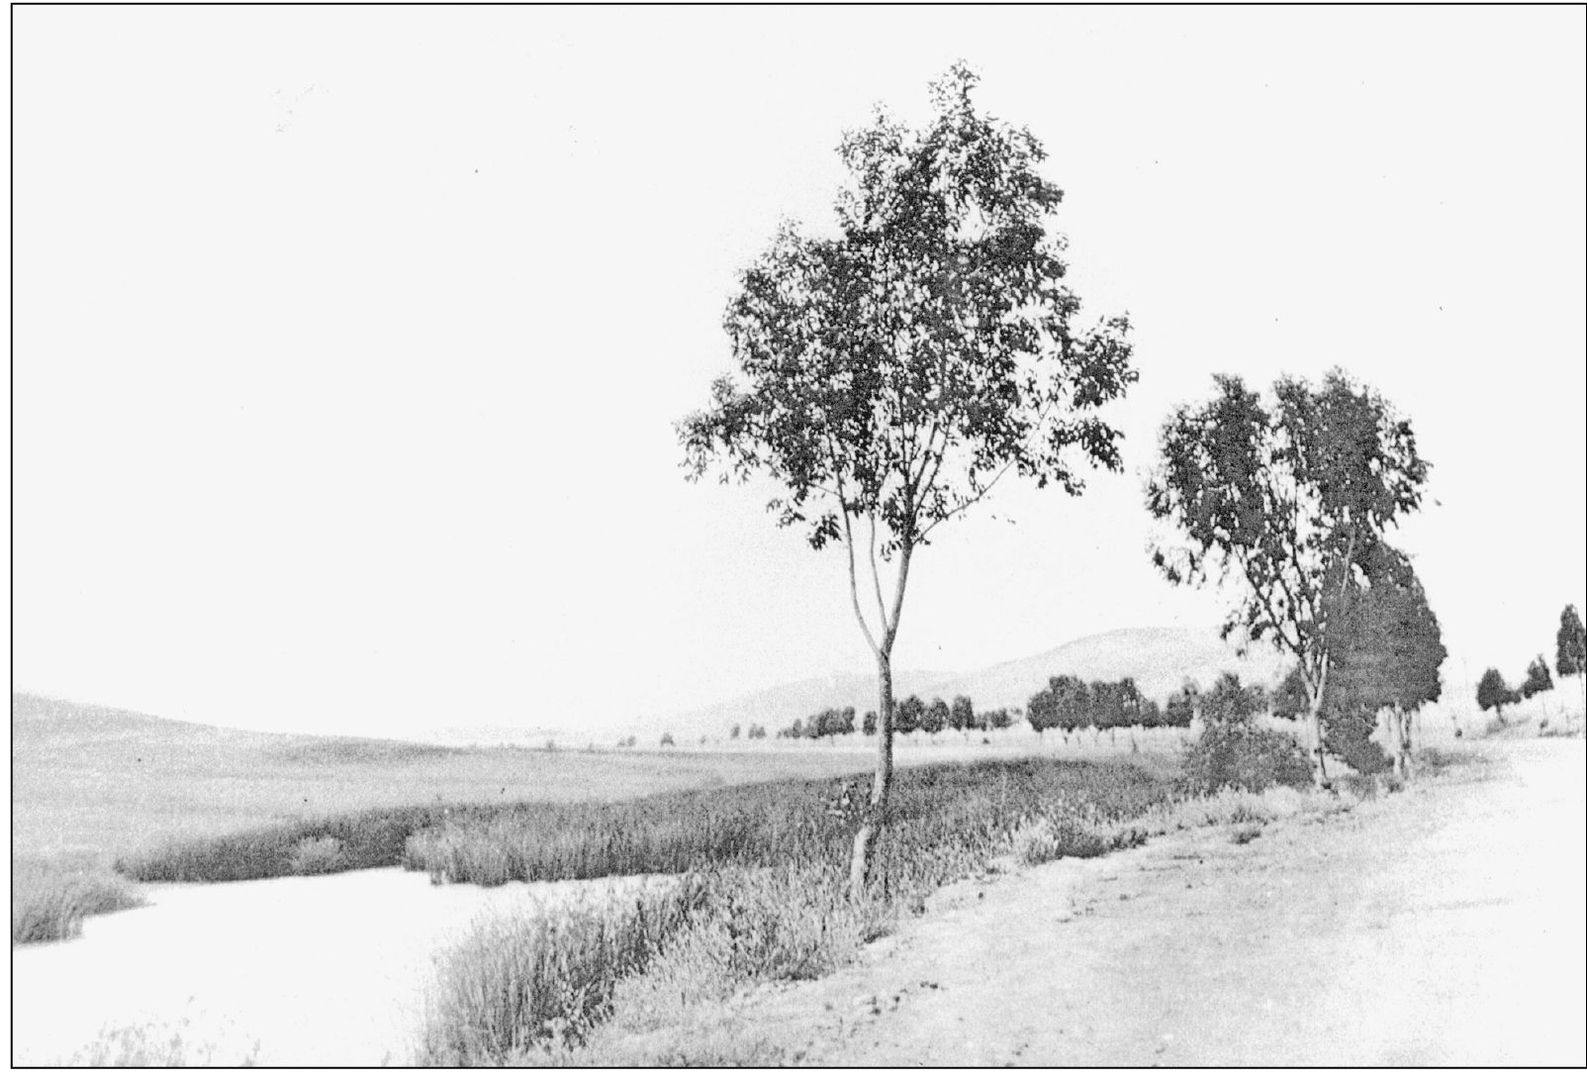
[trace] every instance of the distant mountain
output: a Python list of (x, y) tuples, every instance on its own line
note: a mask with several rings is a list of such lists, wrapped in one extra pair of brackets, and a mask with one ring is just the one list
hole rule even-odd
[[(925, 698), (970, 695), (977, 708), (1022, 707), (1053, 676), (1065, 674), (1092, 680), (1134, 679), (1142, 693), (1161, 702), (1191, 678), (1206, 688), (1224, 671), (1233, 671), (1245, 681), (1275, 686), (1289, 666), (1277, 652), (1258, 645), (1243, 658), (1212, 629), (1155, 628), (1116, 630), (1071, 641), (1052, 650), (967, 673), (904, 672), (895, 676), (895, 695), (917, 694)], [(670, 718), (668, 722), (681, 732), (723, 735), (733, 725), (765, 724), (770, 732), (822, 709), (852, 705), (861, 713), (875, 706), (875, 674), (846, 673), (780, 685)]]
[[(769, 735), (792, 722), (829, 707), (841, 708), (853, 705), (860, 714), (874, 707), (878, 696), (875, 673), (839, 673), (775, 686), (702, 708), (675, 715), (665, 723), (677, 729), (679, 735), (704, 733), (722, 737), (735, 723), (746, 729), (753, 724), (765, 725)], [(947, 673), (911, 671), (895, 674), (895, 695), (918, 693), (951, 677)]]
[(948, 698), (956, 694), (968, 694), (979, 708), (1021, 707), (1055, 675), (1073, 675), (1088, 680), (1117, 680), (1130, 676), (1144, 695), (1161, 702), (1191, 678), (1206, 688), (1224, 671), (1234, 671), (1244, 682), (1276, 686), (1290, 666), (1282, 656), (1267, 646), (1253, 646), (1245, 657), (1239, 656), (1234, 646), (1221, 640), (1215, 629), (1192, 629), (1158, 627), (1116, 630), (1071, 641), (1052, 650), (947, 679), (926, 689), (928, 694)]

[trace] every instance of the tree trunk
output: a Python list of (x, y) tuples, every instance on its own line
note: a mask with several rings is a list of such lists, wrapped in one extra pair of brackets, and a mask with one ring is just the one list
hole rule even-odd
[(1323, 720), (1321, 714), (1322, 695), (1326, 685), (1327, 668), (1325, 663), (1322, 677), (1316, 690), (1312, 697), (1309, 710), (1312, 723), (1314, 742), (1314, 783), (1319, 787), (1327, 787), (1328, 783), (1325, 760)]
[(889, 655), (879, 650), (877, 655), (879, 694), (877, 743), (878, 757), (870, 798), (854, 840), (850, 872), (850, 897), (858, 902), (864, 895), (875, 839), (884, 822), (893, 773), (893, 748), (892, 744), (894, 707), (892, 674)]
[(1412, 767), (1411, 758), (1412, 748), (1410, 720), (1402, 710), (1395, 709), (1394, 713), (1397, 731), (1397, 747), (1395, 763), (1396, 771), (1401, 779), (1408, 782), (1411, 778)]

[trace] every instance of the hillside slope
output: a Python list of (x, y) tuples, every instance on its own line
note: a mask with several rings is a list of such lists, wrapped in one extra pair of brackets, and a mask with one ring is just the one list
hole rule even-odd
[(929, 694), (950, 697), (955, 694), (968, 694), (979, 708), (1021, 707), (1055, 675), (1073, 675), (1088, 680), (1115, 680), (1131, 677), (1145, 696), (1162, 702), (1191, 678), (1206, 688), (1224, 671), (1234, 671), (1244, 681), (1274, 686), (1288, 668), (1282, 656), (1264, 647), (1254, 647), (1243, 658), (1212, 629), (1156, 628), (1121, 629), (1078, 639), (1048, 651), (942, 681), (928, 688)]
[[(917, 694), (927, 698), (969, 694), (978, 708), (1020, 707), (1053, 676), (1067, 674), (1090, 680), (1133, 678), (1144, 694), (1161, 702), (1190, 678), (1207, 687), (1224, 671), (1234, 671), (1245, 681), (1274, 686), (1288, 668), (1282, 657), (1266, 647), (1255, 647), (1243, 658), (1211, 628), (1124, 628), (1078, 639), (1042, 653), (966, 673), (903, 672), (895, 677), (895, 695)], [(723, 734), (734, 725), (765, 724), (770, 732), (824, 708), (853, 706), (862, 713), (874, 707), (876, 688), (874, 673), (846, 673), (780, 685), (673, 717), (670, 722), (682, 732)]]
[[(735, 724), (745, 727), (754, 724), (764, 725), (770, 734), (792, 722), (825, 708), (853, 706), (861, 713), (876, 708), (877, 686), (875, 673), (841, 673), (778, 685), (709, 706), (676, 715), (668, 721), (681, 733), (723, 735)], [(952, 676), (940, 672), (903, 672), (895, 674), (895, 694), (922, 693)]]

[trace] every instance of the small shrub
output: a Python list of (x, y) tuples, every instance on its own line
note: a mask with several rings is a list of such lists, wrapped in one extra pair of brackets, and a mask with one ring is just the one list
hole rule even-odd
[(1261, 825), (1253, 822), (1248, 822), (1237, 826), (1231, 833), (1230, 838), (1233, 844), (1244, 845), (1261, 836), (1263, 829)]
[(1302, 787), (1311, 783), (1311, 764), (1307, 754), (1291, 736), (1249, 723), (1218, 723), (1210, 722), (1187, 751), (1184, 760), (1185, 781), (1191, 794), (1207, 794), (1229, 786), (1257, 793), (1274, 786)]
[(144, 900), (128, 882), (105, 871), (93, 867), (67, 868), (36, 861), (18, 861), (13, 864), (12, 883), (12, 945), (70, 939), (79, 934), (84, 917), (128, 909), (142, 905)]
[(348, 863), (341, 840), (332, 837), (301, 838), (294, 847), (289, 862), (292, 875), (314, 875), (332, 873), (346, 869)]
[(1019, 862), (1028, 866), (1040, 865), (1063, 857), (1090, 858), (1102, 855), (1118, 846), (1108, 837), (1071, 821), (1059, 821), (1055, 823), (1044, 818), (1017, 828), (1011, 838), (1011, 851)]

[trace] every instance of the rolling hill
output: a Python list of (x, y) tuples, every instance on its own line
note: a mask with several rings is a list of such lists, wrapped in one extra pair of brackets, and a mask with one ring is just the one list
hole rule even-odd
[(1245, 682), (1274, 686), (1283, 676), (1289, 665), (1275, 650), (1254, 646), (1246, 657), (1239, 656), (1232, 645), (1221, 640), (1214, 629), (1158, 628), (1122, 629), (1081, 638), (1048, 651), (945, 680), (927, 689), (932, 696), (969, 695), (979, 708), (1020, 707), (1053, 676), (1067, 674), (1090, 680), (1133, 678), (1143, 695), (1161, 702), (1191, 678), (1206, 688), (1224, 671), (1234, 671)]
[[(709, 706), (675, 715), (667, 720), (667, 725), (677, 729), (678, 733), (724, 735), (735, 723), (745, 727), (754, 724), (764, 725), (770, 733), (823, 708), (852, 705), (861, 712), (875, 708), (877, 693), (875, 673), (841, 673), (773, 686)], [(909, 671), (895, 674), (895, 695), (924, 694), (930, 688), (952, 678), (950, 673)]]
[[(1214, 628), (1125, 628), (1077, 639), (1051, 650), (966, 673), (903, 672), (895, 676), (895, 693), (900, 697), (914, 693), (926, 698), (970, 695), (977, 708), (1022, 707), (1053, 675), (1070, 674), (1089, 680), (1114, 680), (1131, 676), (1144, 694), (1161, 702), (1190, 678), (1207, 687), (1224, 671), (1234, 671), (1245, 681), (1274, 686), (1288, 667), (1282, 657), (1266, 647), (1255, 647), (1243, 658), (1231, 644), (1222, 641)], [(876, 700), (875, 675), (868, 673), (846, 673), (775, 686), (670, 718), (680, 732), (723, 734), (733, 725), (765, 724), (771, 731), (824, 708), (852, 705), (862, 713)]]

